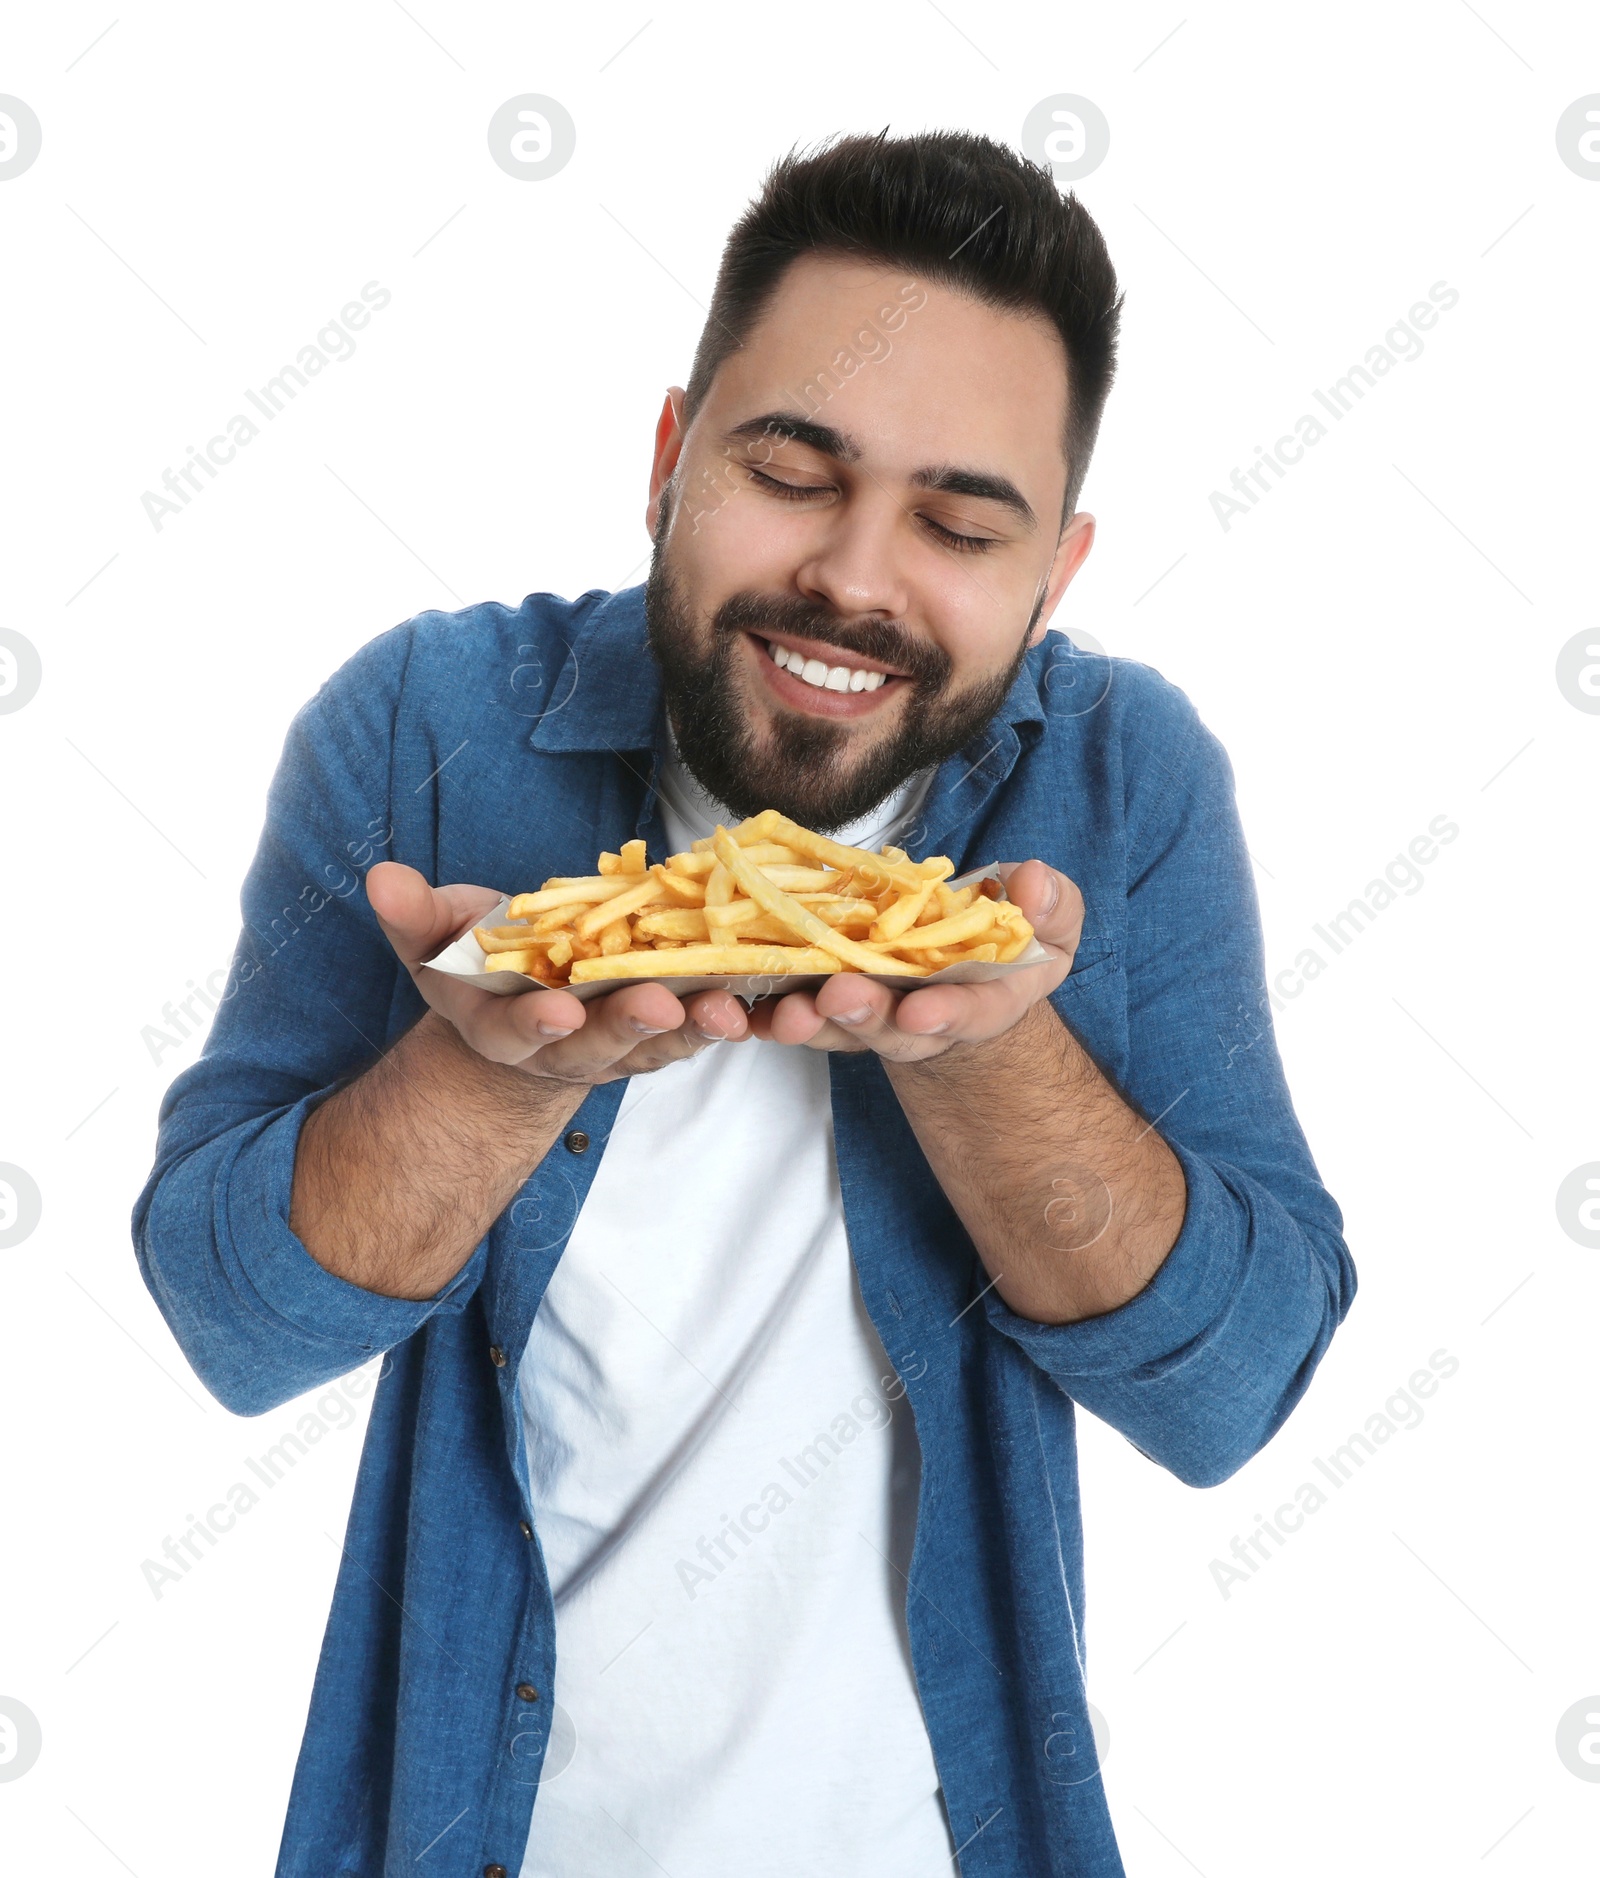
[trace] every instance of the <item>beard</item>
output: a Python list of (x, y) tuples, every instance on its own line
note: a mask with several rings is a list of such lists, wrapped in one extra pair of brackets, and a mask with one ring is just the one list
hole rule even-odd
[[(836, 830), (864, 817), (906, 780), (958, 752), (982, 732), (999, 710), (1024, 660), (1043, 601), (1042, 592), (1006, 670), (953, 686), (949, 653), (892, 622), (873, 620), (845, 626), (829, 608), (799, 595), (769, 596), (743, 590), (726, 599), (709, 622), (709, 647), (666, 563), (667, 505), (664, 501), (643, 601), (649, 642), (663, 675), (665, 701), (680, 756), (703, 790), (742, 818), (770, 808), (819, 833)], [(745, 631), (783, 642), (786, 636), (818, 640), (897, 669), (908, 691), (896, 731), (870, 736), (859, 756), (851, 747), (865, 740), (856, 725), (775, 707), (765, 736), (752, 722), (736, 675)]]

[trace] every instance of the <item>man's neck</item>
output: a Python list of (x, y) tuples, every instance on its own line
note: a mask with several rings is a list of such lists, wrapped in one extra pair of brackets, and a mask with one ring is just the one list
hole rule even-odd
[[(742, 819), (708, 793), (684, 763), (668, 723), (667, 746), (658, 780), (659, 794), (678, 822), (693, 828), (695, 839), (710, 835), (718, 823), (729, 827)], [(931, 767), (908, 778), (888, 794), (865, 815), (845, 825), (817, 830), (847, 844), (875, 848), (893, 840), (896, 833), (914, 818), (925, 797), (935, 771)]]

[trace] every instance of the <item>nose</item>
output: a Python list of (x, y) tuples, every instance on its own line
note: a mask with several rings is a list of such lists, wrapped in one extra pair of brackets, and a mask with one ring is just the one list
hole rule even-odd
[(904, 514), (888, 492), (872, 490), (855, 494), (816, 519), (816, 529), (797, 573), (797, 584), (808, 596), (822, 600), (841, 618), (856, 619), (871, 615), (904, 620), (910, 609), (910, 588), (902, 565)]

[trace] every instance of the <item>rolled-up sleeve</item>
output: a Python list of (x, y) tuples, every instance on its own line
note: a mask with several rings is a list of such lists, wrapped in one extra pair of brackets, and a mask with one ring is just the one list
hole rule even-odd
[(1271, 1439), (1299, 1400), (1354, 1296), (1356, 1279), (1338, 1207), (1320, 1178), (1292, 1106), (1272, 1028), (1258, 907), (1226, 753), (1179, 692), (1162, 685), (1161, 759), (1131, 792), (1126, 974), (1130, 1047), (1121, 1092), (1163, 1135), (1181, 1164), (1187, 1189), (1184, 1223), (1166, 1260), (1139, 1294), (1113, 1312), (1061, 1326), (1020, 1318), (991, 1291), (984, 1300), (991, 1324), (1021, 1346), (1068, 1394), (1189, 1485), (1213, 1485), (1229, 1477)]
[(365, 867), (390, 855), (389, 750), (405, 651), (403, 628), (365, 647), (296, 717), (270, 790), (264, 832), (241, 895), (242, 932), (203, 1054), (173, 1083), (162, 1106), (155, 1164), (133, 1214), (134, 1244), (143, 1276), (171, 1331), (204, 1385), (227, 1409), (257, 1415), (360, 1365), (411, 1335), (435, 1312), (461, 1309), (483, 1274), (484, 1245), (436, 1297), (415, 1302), (372, 1293), (338, 1278), (315, 1260), (288, 1226), (294, 1164), (301, 1127), (313, 1106), (379, 1056), (400, 998), (412, 995), (365, 899)]

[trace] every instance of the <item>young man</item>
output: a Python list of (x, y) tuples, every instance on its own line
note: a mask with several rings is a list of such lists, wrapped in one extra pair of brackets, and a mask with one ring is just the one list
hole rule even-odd
[[(646, 520), (656, 548), (645, 588), (422, 615), (360, 651), (295, 719), (243, 899), (245, 935), (205, 1056), (174, 1084), (134, 1230), (147, 1283), (208, 1388), (236, 1413), (258, 1414), (386, 1352), (278, 1867), (281, 1877), (582, 1875), (1120, 1873), (1088, 1723), (1073, 1405), (1080, 1402), (1189, 1484), (1220, 1482), (1267, 1442), (1297, 1402), (1355, 1290), (1339, 1217), (1297, 1127), (1265, 1012), (1260, 931), (1226, 757), (1184, 696), (1145, 667), (1085, 655), (1045, 629), (1095, 532), (1076, 503), (1113, 370), (1120, 297), (1098, 229), (1041, 171), (982, 137), (853, 138), (778, 165), (731, 235), (690, 380), (661, 410)], [(632, 984), (586, 1005), (555, 989), (495, 999), (425, 965), (492, 903), (641, 835), (653, 860), (767, 806), (854, 842), (1002, 863), (1050, 961), (990, 984), (892, 993), (850, 974), (756, 1004)]]

